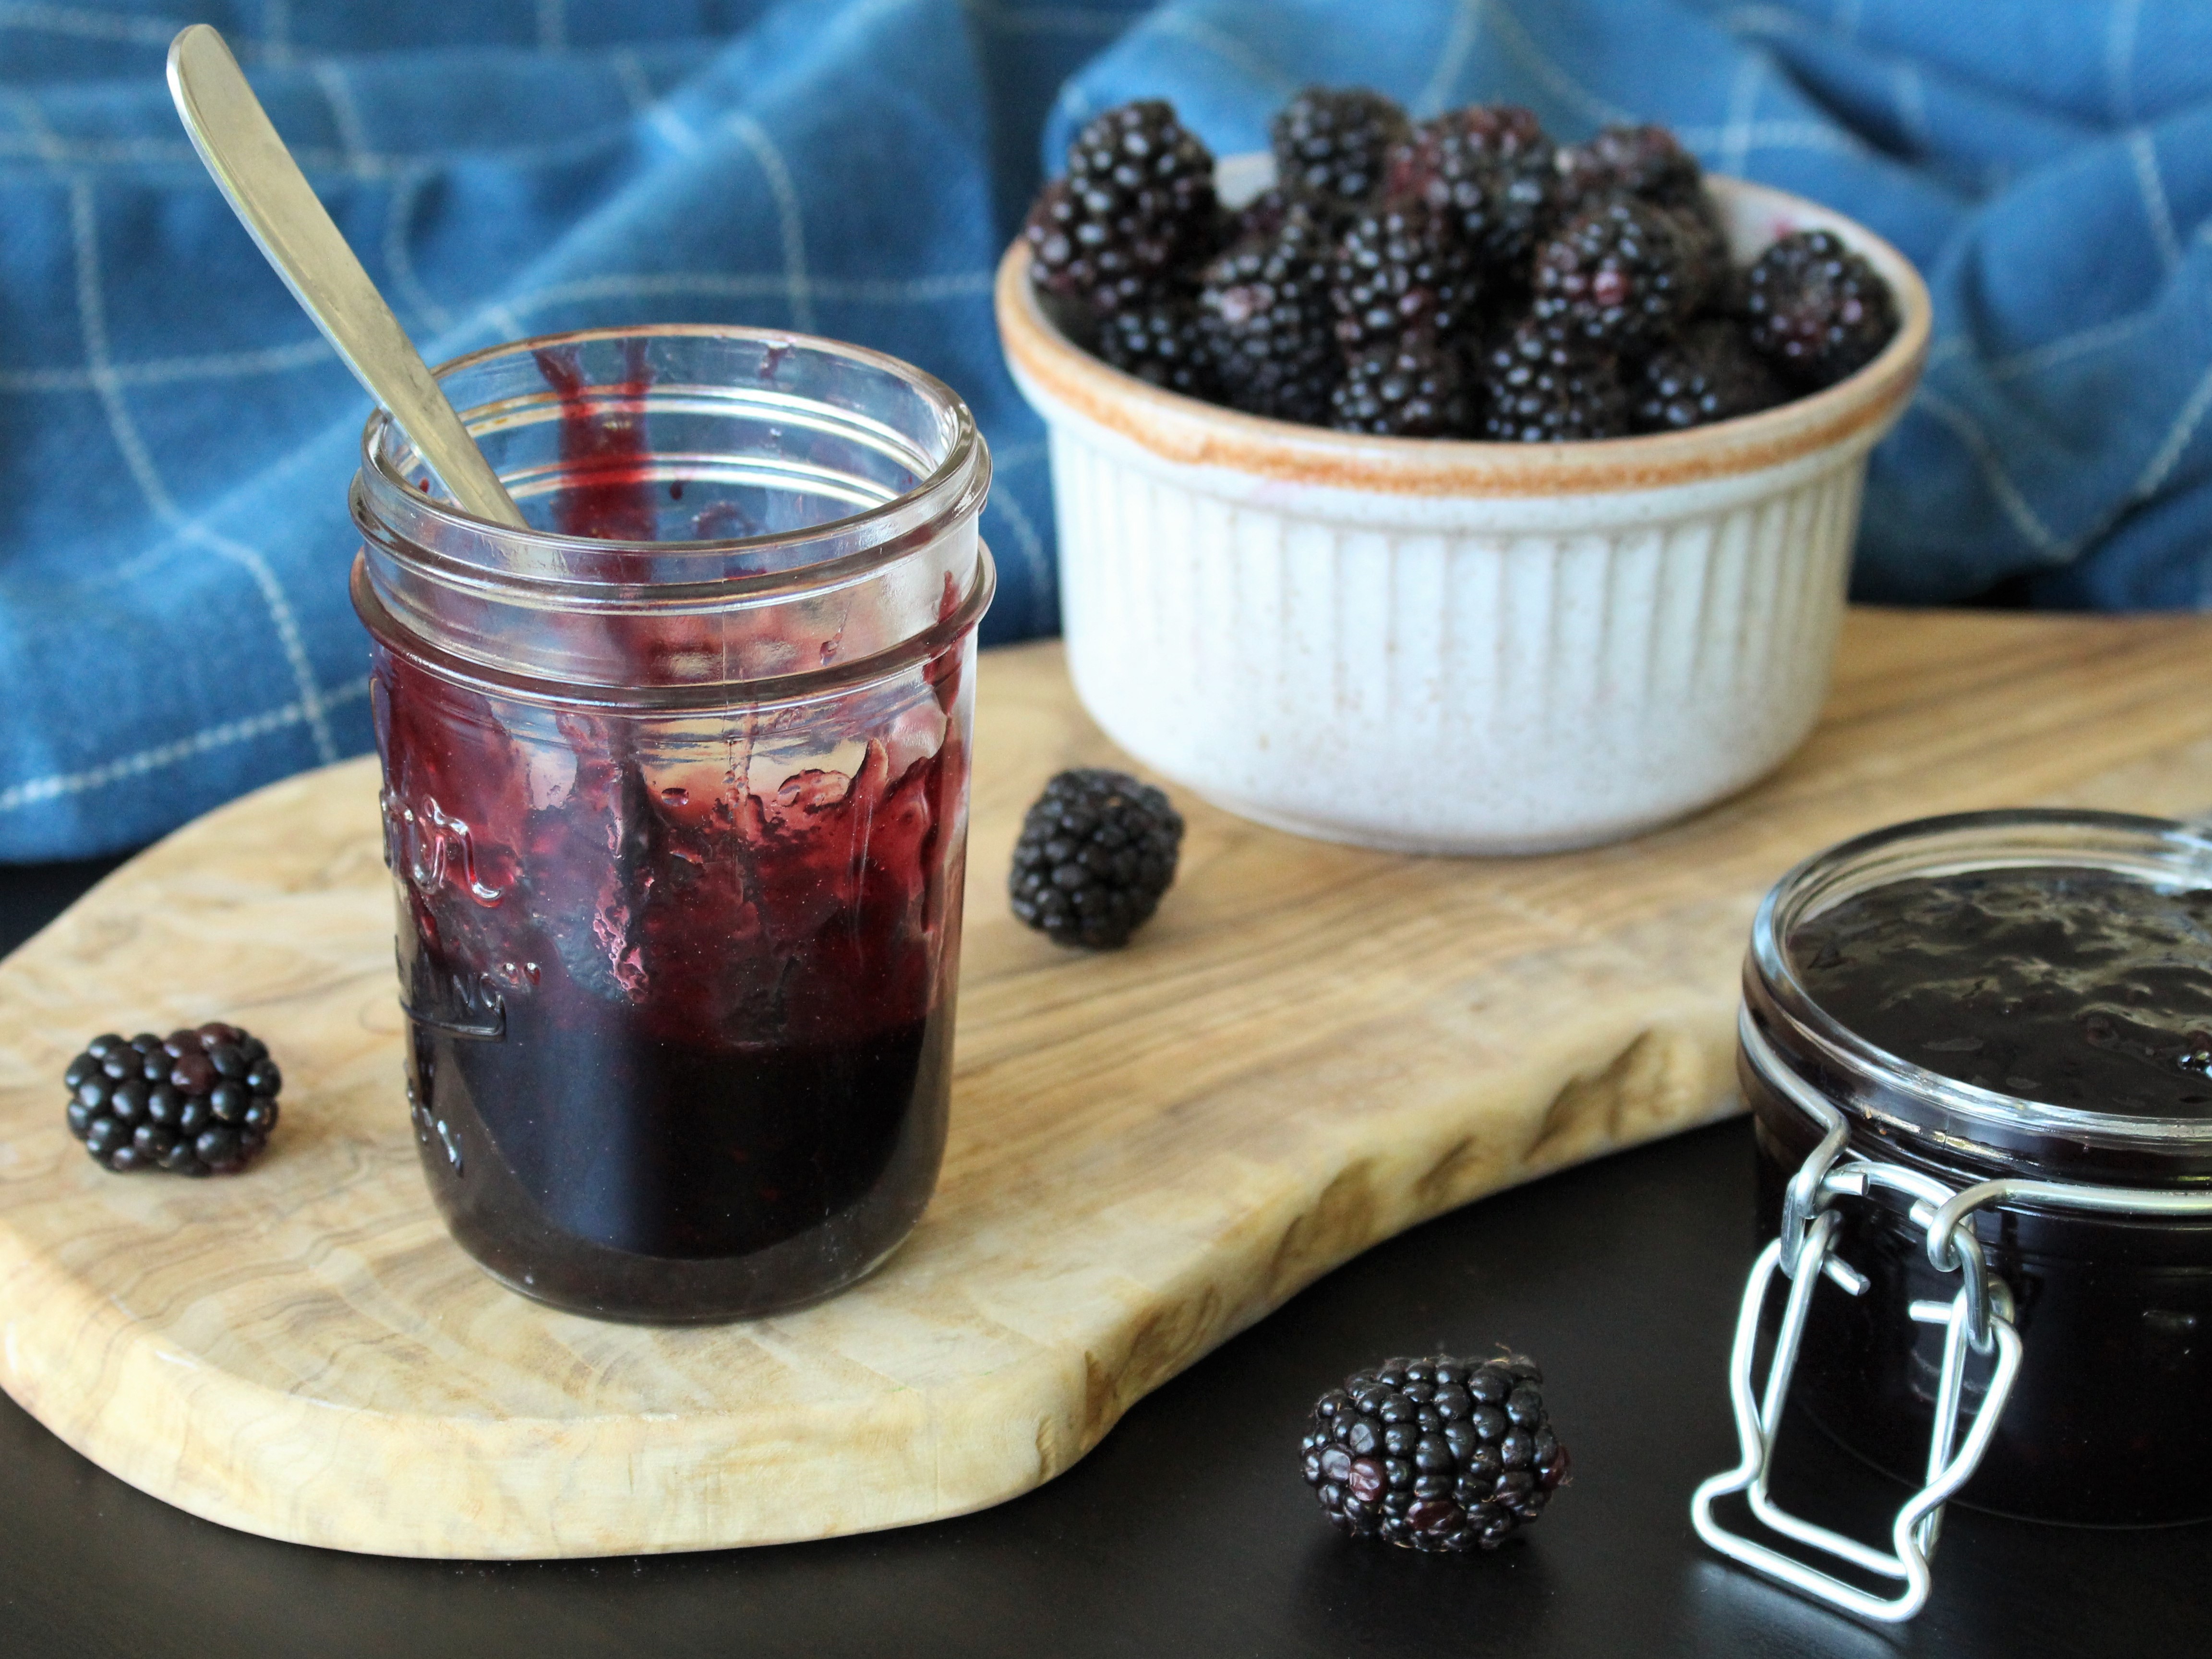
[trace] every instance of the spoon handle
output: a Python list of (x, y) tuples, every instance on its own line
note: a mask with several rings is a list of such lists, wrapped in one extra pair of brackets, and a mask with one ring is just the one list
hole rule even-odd
[(196, 23), (177, 35), (167, 56), (167, 75), (173, 99), (201, 160), (263, 252), (356, 377), (391, 414), (457, 503), (478, 517), (521, 529), (526, 522), (276, 131), (217, 30)]

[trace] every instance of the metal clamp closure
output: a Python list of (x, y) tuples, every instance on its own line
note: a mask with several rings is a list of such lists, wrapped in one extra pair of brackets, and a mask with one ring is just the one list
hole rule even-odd
[[(1944, 1503), (1974, 1474), (1993, 1437), (2022, 1359), (2010, 1288), (1991, 1273), (1970, 1217), (1984, 1205), (2018, 1202), (2049, 1208), (2113, 1213), (2212, 1216), (2212, 1193), (2099, 1188), (2025, 1179), (1995, 1179), (1955, 1191), (1934, 1177), (1898, 1164), (1844, 1155), (1849, 1128), (1843, 1113), (1782, 1062), (1746, 1009), (1739, 1014), (1739, 1037), (1758, 1075), (1823, 1128), (1823, 1138), (1785, 1188), (1780, 1233), (1753, 1264), (1741, 1305), (1730, 1362), (1730, 1395), (1743, 1455), (1737, 1468), (1703, 1482), (1692, 1500), (1692, 1525), (1708, 1545), (1740, 1563), (1831, 1606), (1872, 1620), (1899, 1623), (1924, 1607)], [(1905, 1194), (1911, 1221), (1924, 1231), (1927, 1258), (1937, 1272), (1960, 1275), (1960, 1288), (1950, 1302), (1914, 1301), (1906, 1310), (1913, 1320), (1947, 1329), (1924, 1485), (1896, 1514), (1887, 1553), (1782, 1510), (1767, 1494), (1773, 1449), (1816, 1282), (1823, 1276), (1852, 1296), (1865, 1294), (1869, 1281), (1832, 1253), (1841, 1219), (1832, 1206), (1839, 1197), (1865, 1198), (1878, 1188)], [(1877, 1595), (1719, 1524), (1712, 1512), (1718, 1498), (1741, 1492), (1759, 1522), (1782, 1536), (1905, 1587), (1895, 1596)], [(1778, 1271), (1791, 1281), (1763, 1387), (1753, 1387), (1754, 1358), (1772, 1279)], [(1962, 1441), (1958, 1429), (1969, 1352), (1993, 1361), (1981, 1404)]]

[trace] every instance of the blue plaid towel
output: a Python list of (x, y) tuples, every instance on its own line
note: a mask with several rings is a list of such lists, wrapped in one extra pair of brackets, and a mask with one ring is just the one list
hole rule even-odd
[(1169, 95), (1218, 153), (1261, 146), (1267, 115), (1303, 82), (1371, 83), (1424, 113), (1474, 99), (1525, 102), (1563, 137), (1627, 118), (1673, 124), (1711, 167), (1812, 194), (1879, 228), (1930, 273), (1938, 333), (1926, 390), (1875, 460), (1856, 580), (1869, 598), (1954, 599), (2013, 578), (2040, 603), (2195, 606), (2212, 597), (2212, 9), (2160, 0), (1821, 0), (1737, 9), (1696, 0), (220, 0), (170, 11), (158, 0), (0, 0), (0, 859), (82, 855), (139, 842), (250, 787), (367, 746), (363, 640), (344, 597), (353, 537), (343, 501), (366, 399), (298, 312), (201, 172), (167, 103), (162, 52), (185, 21), (222, 27), (343, 229), (431, 358), (531, 332), (667, 319), (771, 324), (864, 341), (931, 368), (972, 401), (999, 463), (986, 524), (1004, 579), (985, 638), (1009, 640), (1055, 626), (1051, 515), (1042, 434), (1000, 366), (988, 306), (991, 270), (1048, 159), (1090, 112), (1134, 95)]

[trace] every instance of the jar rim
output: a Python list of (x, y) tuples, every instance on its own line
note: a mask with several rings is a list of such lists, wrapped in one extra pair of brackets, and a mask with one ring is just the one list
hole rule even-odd
[[(568, 331), (496, 343), (437, 364), (430, 372), (441, 386), (454, 374), (503, 357), (593, 343), (684, 337), (744, 341), (821, 353), (882, 374), (919, 393), (951, 430), (943, 459), (912, 487), (860, 511), (796, 528), (732, 538), (653, 541), (601, 538), (532, 527), (520, 530), (475, 514), (415, 488), (385, 457), (386, 438), (406, 436), (383, 407), (374, 408), (362, 428), (360, 489), (375, 497), (374, 510), (388, 526), (400, 515), (414, 515), (492, 549), (538, 549), (604, 560), (633, 553), (659, 559), (684, 556), (743, 557), (832, 538), (865, 538), (860, 549), (833, 560), (714, 579), (712, 585), (726, 601), (787, 595), (797, 588), (848, 582), (900, 554), (908, 518), (928, 521), (958, 515), (967, 501), (988, 489), (989, 453), (966, 401), (943, 380), (885, 352), (792, 330), (713, 324), (663, 323)], [(630, 586), (627, 581), (522, 576), (506, 569), (495, 577), (498, 586), (571, 591)], [(473, 410), (460, 410), (465, 425)], [(417, 546), (428, 538), (407, 536)]]
[(1763, 898), (1753, 923), (1747, 968), (1799, 1029), (1791, 1035), (1815, 1045), (1832, 1066), (1864, 1073), (1893, 1096), (1973, 1126), (2049, 1135), (2102, 1146), (2144, 1148), (2157, 1144), (2212, 1147), (2212, 1118), (2178, 1118), (2106, 1112), (2051, 1104), (1959, 1081), (1915, 1064), (1863, 1036), (1822, 1008), (1797, 972), (1787, 940), (1795, 925), (1842, 899), (1908, 878), (2008, 868), (2064, 866), (2106, 870), (2148, 881), (2188, 879), (2212, 885), (2212, 835), (2176, 819), (2063, 808), (2014, 808), (1930, 817), (1893, 824), (1846, 841), (1804, 860), (1784, 875)]

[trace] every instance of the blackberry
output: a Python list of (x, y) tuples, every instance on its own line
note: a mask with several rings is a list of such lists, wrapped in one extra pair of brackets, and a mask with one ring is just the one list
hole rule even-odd
[(1346, 227), (1337, 246), (1330, 296), (1336, 313), (1335, 335), (1348, 353), (1389, 346), (1414, 333), (1449, 336), (1458, 330), (1476, 298), (1480, 280), (1476, 251), (1463, 237), (1455, 216), (1417, 199), (1395, 201), (1358, 216)]
[(1792, 381), (1814, 389), (1832, 385), (1872, 361), (1887, 343), (1899, 326), (1894, 301), (1886, 283), (1867, 261), (1826, 231), (1802, 231), (1780, 239), (1760, 255), (1744, 279), (1744, 302), (1753, 345)]
[(1364, 204), (1380, 193), (1389, 150), (1410, 133), (1409, 120), (1395, 101), (1370, 89), (1309, 87), (1279, 111), (1271, 121), (1270, 135), (1279, 183), (1288, 194), (1329, 208), (1347, 209)]
[(1341, 430), (1398, 436), (1443, 437), (1464, 435), (1472, 427), (1465, 374), (1456, 353), (1432, 334), (1418, 334), (1366, 349), (1350, 359), (1346, 377), (1331, 393), (1332, 424)]
[(1493, 268), (1523, 266), (1554, 216), (1559, 190), (1555, 148), (1531, 111), (1504, 105), (1469, 106), (1443, 113), (1414, 129), (1409, 139), (1392, 150), (1387, 186), (1391, 198), (1416, 198), (1456, 216), (1462, 235)]
[(1200, 398), (1213, 399), (1218, 395), (1218, 381), (1194, 296), (1178, 295), (1114, 312), (1103, 321), (1098, 337), (1098, 355), (1109, 364), (1159, 386)]
[(1644, 362), (1633, 393), (1632, 426), (1640, 433), (1679, 430), (1750, 414), (1786, 400), (1787, 392), (1768, 364), (1753, 349), (1741, 325), (1730, 319), (1714, 318), (1695, 323), (1679, 337), (1662, 343)]
[(1181, 125), (1168, 102), (1153, 100), (1133, 102), (1105, 112), (1085, 125), (1069, 149), (1066, 177), (1047, 186), (1033, 208), (1024, 233), (1032, 249), (1034, 281), (1050, 292), (1081, 298), (1101, 313), (1142, 302), (1174, 272), (1202, 260), (1211, 251), (1218, 219), (1212, 154)]
[(1525, 319), (1485, 355), (1480, 378), (1484, 399), (1483, 436), (1493, 441), (1528, 442), (1595, 440), (1621, 436), (1628, 430), (1629, 398), (1615, 360), (1607, 355), (1583, 352), (1564, 343), (1532, 321)]
[(95, 1037), (66, 1069), (69, 1127), (98, 1163), (116, 1172), (161, 1169), (192, 1176), (236, 1171), (258, 1157), (276, 1124), (282, 1076), (265, 1044), (237, 1027), (211, 1023), (161, 1037), (146, 1032), (127, 1041), (112, 1033)]
[(1559, 337), (1619, 350), (1657, 339), (1686, 319), (1706, 297), (1717, 274), (1703, 257), (1693, 236), (1679, 215), (1633, 198), (1618, 197), (1576, 216), (1539, 248), (1534, 266), (1533, 316)]
[(1014, 854), (1008, 888), (1014, 915), (1057, 943), (1098, 949), (1118, 948), (1152, 915), (1174, 878), (1183, 823), (1164, 792), (1115, 770), (1079, 768), (1056, 775), (1026, 814)]
[(1422, 1359), (1392, 1358), (1377, 1369), (1356, 1373), (1316, 1401), (1302, 1447), (1304, 1475), (1332, 1524), (1355, 1537), (1372, 1537), (1423, 1552), (1458, 1553), (1495, 1547), (1540, 1516), (1553, 1493), (1569, 1478), (1570, 1458), (1552, 1430), (1540, 1394), (1541, 1373), (1528, 1359), (1516, 1357), (1481, 1362), (1438, 1356)]
[(1680, 237), (1690, 268), (1687, 283), (1703, 296), (1706, 306), (1717, 307), (1729, 293), (1735, 277), (1727, 234), (1711, 198), (1700, 191), (1692, 204), (1668, 210)]
[(1692, 206), (1702, 194), (1702, 174), (1698, 162), (1663, 125), (1608, 126), (1589, 140), (1559, 152), (1559, 192), (1570, 210), (1582, 210), (1615, 196), (1630, 196), (1662, 206), (1680, 208)]
[(1204, 270), (1199, 300), (1204, 330), (1223, 394), (1231, 405), (1245, 411), (1296, 422), (1322, 422), (1328, 416), (1329, 393), (1344, 372), (1329, 294), (1333, 274), (1333, 228), (1328, 215), (1307, 204), (1272, 193), (1240, 216), (1241, 238)]

